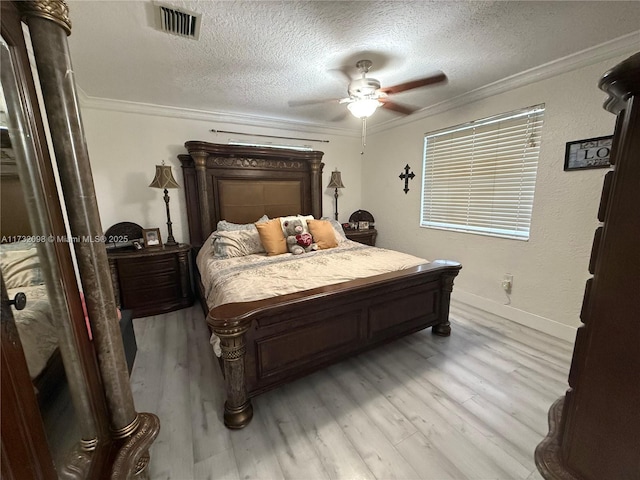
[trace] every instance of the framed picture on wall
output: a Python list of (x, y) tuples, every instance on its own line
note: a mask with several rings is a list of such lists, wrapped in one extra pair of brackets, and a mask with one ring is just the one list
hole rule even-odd
[(605, 168), (610, 167), (609, 159), (611, 150), (613, 136), (606, 136), (569, 142), (566, 142), (564, 170), (566, 171), (582, 169), (601, 168)]

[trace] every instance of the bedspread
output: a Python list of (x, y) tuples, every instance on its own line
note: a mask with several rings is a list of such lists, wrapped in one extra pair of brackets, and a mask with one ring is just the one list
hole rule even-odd
[(427, 260), (403, 253), (364, 245), (350, 241), (346, 241), (336, 248), (311, 252), (299, 255), (285, 254), (270, 257), (264, 254), (256, 254), (239, 257), (222, 259), (214, 256), (211, 248), (204, 245), (197, 258), (197, 264), (201, 275), (208, 307), (212, 308), (227, 303), (252, 301), (296, 292), (404, 269), (427, 263)]

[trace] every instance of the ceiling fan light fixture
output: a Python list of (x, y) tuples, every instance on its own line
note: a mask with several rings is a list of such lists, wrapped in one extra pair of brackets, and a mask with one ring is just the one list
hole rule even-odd
[(347, 107), (354, 117), (358, 118), (366, 118), (371, 116), (382, 103), (375, 99), (359, 99), (348, 104)]

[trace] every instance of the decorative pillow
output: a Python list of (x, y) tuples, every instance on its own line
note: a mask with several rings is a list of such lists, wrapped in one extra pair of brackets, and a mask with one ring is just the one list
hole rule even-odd
[(34, 243), (22, 242), (18, 242), (11, 244), (4, 244), (0, 245), (0, 266), (5, 280), (6, 288), (16, 288), (40, 285), (44, 284), (43, 274), (40, 265), (38, 253)]
[(286, 241), (279, 218), (276, 218), (263, 223), (255, 223), (262, 245), (269, 256), (283, 254), (288, 252)]
[(214, 233), (213, 238), (213, 248), (215, 257), (227, 258), (244, 256), (257, 253), (265, 253), (257, 230), (254, 226), (254, 230), (219, 231)]
[(310, 232), (319, 249), (327, 249), (337, 247), (338, 243), (335, 230), (329, 221), (325, 220), (309, 220), (307, 221)]
[(332, 218), (326, 217), (322, 217), (321, 221), (322, 220), (325, 220), (330, 222), (334, 229), (336, 234), (336, 239), (338, 243), (338, 244), (342, 243), (347, 240), (347, 238), (342, 226), (338, 221)]
[(264, 215), (254, 223), (244, 224), (238, 224), (229, 222), (225, 220), (222, 220), (217, 223), (216, 231), (221, 232), (235, 231), (248, 230), (253, 230), (255, 227), (255, 223), (263, 223), (268, 221), (269, 219), (267, 215)]
[(315, 218), (311, 215), (305, 215), (307, 216), (299, 215), (294, 215), (296, 216), (292, 216), (280, 217), (280, 220), (283, 232), (285, 231), (284, 223), (291, 220), (301, 220), (303, 225), (303, 232), (301, 233), (310, 233), (307, 225), (307, 221), (309, 220), (313, 220)]

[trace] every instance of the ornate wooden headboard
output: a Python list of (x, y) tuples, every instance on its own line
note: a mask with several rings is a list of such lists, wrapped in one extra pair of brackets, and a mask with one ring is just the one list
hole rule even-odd
[(321, 218), (322, 212), (322, 152), (207, 143), (199, 141), (188, 141), (184, 144), (189, 153), (178, 156), (183, 169), (190, 242), (195, 247), (200, 247), (214, 229), (218, 221), (225, 220), (236, 223), (251, 223), (265, 214), (271, 217), (300, 214)]

